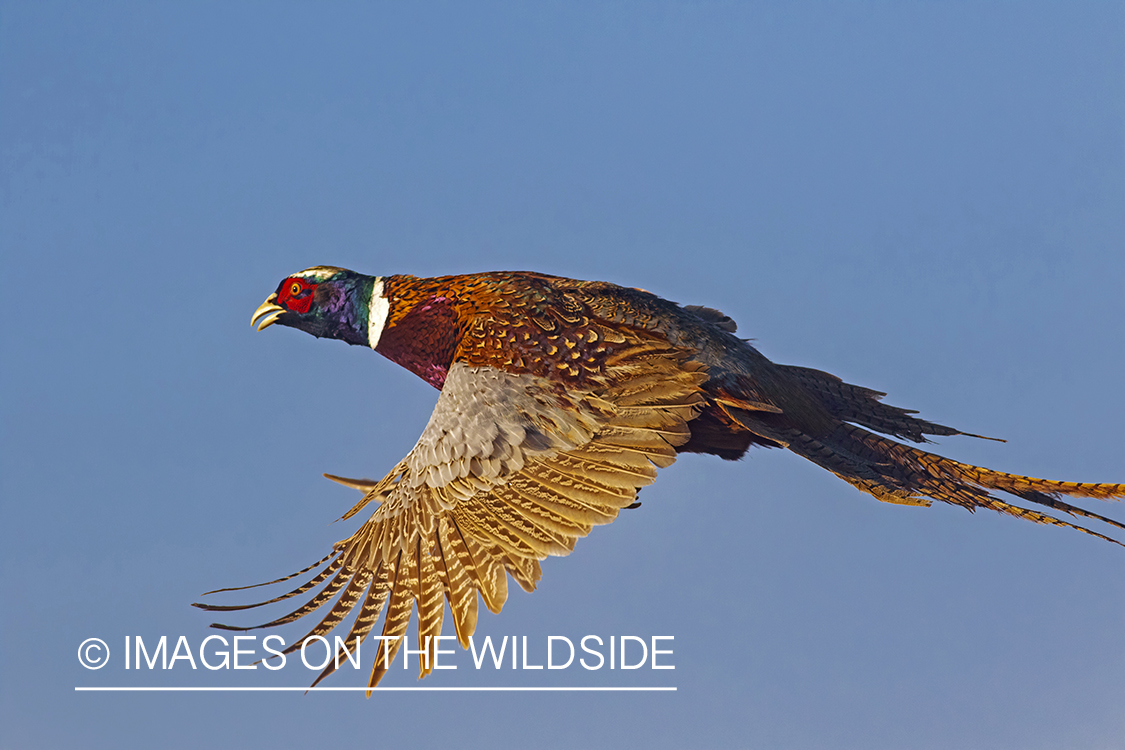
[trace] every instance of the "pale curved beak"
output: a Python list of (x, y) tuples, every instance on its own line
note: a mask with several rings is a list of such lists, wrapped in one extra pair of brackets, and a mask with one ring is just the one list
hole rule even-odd
[(251, 323), (253, 325), (257, 324), (257, 330), (261, 331), (273, 324), (286, 310), (282, 307), (276, 304), (277, 294), (273, 293), (253, 312)]

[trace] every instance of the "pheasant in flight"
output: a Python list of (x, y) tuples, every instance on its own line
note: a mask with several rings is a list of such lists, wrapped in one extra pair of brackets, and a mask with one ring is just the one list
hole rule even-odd
[[(1007, 474), (950, 460), (882, 436), (924, 443), (927, 436), (971, 435), (881, 403), (882, 394), (814, 369), (774, 364), (735, 333), (735, 322), (714, 309), (675, 304), (642, 290), (526, 272), (501, 272), (434, 278), (374, 277), (323, 265), (287, 277), (252, 315), (259, 331), (275, 323), (376, 350), (441, 390), (433, 414), (413, 450), (380, 481), (326, 476), (363, 493), (343, 519), (373, 505), (369, 520), (316, 564), (270, 584), (312, 574), (302, 586), (265, 602), (236, 606), (195, 604), (208, 611), (241, 610), (281, 601), (324, 585), (306, 604), (260, 628), (287, 624), (333, 603), (308, 635), (326, 635), (358, 606), (346, 643), (367, 637), (385, 609), (383, 635), (394, 639), (392, 648), (380, 649), (368, 683), (374, 688), (394, 658), (416, 605), (419, 649), (432, 653), (448, 602), (458, 640), (467, 649), (477, 621), (478, 596), (494, 614), (507, 598), (507, 575), (529, 592), (541, 577), (540, 559), (565, 554), (596, 525), (609, 523), (683, 451), (737, 459), (752, 445), (789, 449), (883, 502), (928, 506), (934, 499), (973, 510), (984, 508), (1040, 523), (1070, 527), (1112, 542), (1120, 542), (1079, 524), (998, 498), (999, 490), (1034, 505), (1125, 529), (1123, 524), (1062, 501), (1061, 496), (1107, 499), (1125, 497), (1125, 484), (1068, 483)], [(317, 682), (335, 670), (331, 659)], [(428, 674), (431, 660), (422, 660), (421, 676)], [(254, 628), (214, 625), (231, 631)]]

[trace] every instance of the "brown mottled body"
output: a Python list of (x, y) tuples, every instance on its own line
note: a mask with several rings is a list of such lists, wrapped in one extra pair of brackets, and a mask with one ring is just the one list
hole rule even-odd
[[(556, 285), (563, 279), (536, 274), (495, 273), (422, 279), (408, 276), (391, 276), (384, 280), (384, 293), (391, 302), (391, 313), (377, 351), (420, 375), (427, 368), (447, 370), (454, 360), (513, 372), (528, 373), (578, 386), (602, 371), (614, 344), (604, 338), (608, 329), (593, 322), (588, 309), (571, 288)], [(624, 338), (612, 336), (620, 344)]]
[(798, 420), (805, 431), (817, 438), (826, 434), (839, 422), (786, 371), (773, 363), (728, 329), (647, 292), (602, 282), (581, 281), (528, 272), (496, 272), (424, 279), (408, 276), (390, 276), (383, 281), (393, 309), (377, 351), (440, 388), (449, 365), (455, 360), (546, 377), (569, 386), (582, 385), (602, 371), (615, 348), (635, 339), (655, 339), (688, 349), (712, 373), (705, 387), (711, 399), (692, 425), (692, 439), (678, 450), (714, 454), (729, 459), (739, 458), (751, 444), (779, 447), (784, 443), (750, 431), (735, 419), (720, 405), (725, 402), (785, 413), (784, 421)]

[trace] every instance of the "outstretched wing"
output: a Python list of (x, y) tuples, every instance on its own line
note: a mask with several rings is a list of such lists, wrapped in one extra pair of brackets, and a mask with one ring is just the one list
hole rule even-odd
[[(620, 509), (634, 503), (638, 489), (654, 481), (657, 469), (670, 465), (690, 435), (688, 424), (705, 404), (700, 385), (708, 378), (703, 366), (690, 360), (690, 353), (653, 338), (622, 347), (607, 362), (602, 375), (577, 388), (540, 376), (456, 363), (451, 368), (431, 419), (411, 452), (380, 482), (335, 479), (365, 492), (363, 498), (343, 518), (348, 518), (373, 502), (378, 504), (368, 521), (318, 563), (279, 582), (323, 568), (295, 590), (256, 605), (194, 605), (210, 611), (242, 610), (288, 599), (325, 584), (305, 604), (281, 618), (253, 627), (214, 626), (225, 629), (244, 630), (284, 625), (333, 603), (307, 636), (327, 634), (359, 606), (346, 642), (367, 637), (385, 610), (382, 635), (394, 639), (391, 647), (379, 651), (368, 685), (376, 686), (400, 647), (413, 610), (417, 606), (419, 650), (429, 648), (430, 658), (421, 660), (421, 676), (428, 674), (448, 601), (458, 640), (465, 649), (477, 622), (477, 593), (491, 611), (499, 612), (507, 598), (507, 574), (530, 592), (541, 576), (539, 561), (549, 555), (566, 555), (593, 526), (614, 521)], [(316, 682), (335, 670), (331, 660)], [(300, 648), (301, 639), (285, 652)]]

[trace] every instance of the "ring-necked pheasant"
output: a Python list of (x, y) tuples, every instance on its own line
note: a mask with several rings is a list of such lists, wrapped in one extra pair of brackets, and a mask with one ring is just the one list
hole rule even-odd
[[(320, 562), (272, 584), (321, 569), (299, 588), (259, 604), (237, 606), (195, 605), (211, 611), (240, 610), (284, 600), (325, 584), (304, 606), (259, 628), (293, 622), (336, 600), (309, 635), (328, 634), (358, 605), (347, 643), (366, 637), (385, 609), (383, 636), (398, 637), (388, 655), (393, 660), (417, 605), (419, 648), (433, 649), (448, 600), (458, 640), (465, 649), (476, 625), (478, 593), (490, 611), (499, 612), (507, 597), (507, 575), (530, 592), (540, 577), (540, 560), (551, 554), (564, 555), (595, 525), (609, 523), (681, 452), (709, 453), (736, 460), (752, 445), (788, 448), (882, 501), (921, 506), (938, 500), (970, 509), (985, 508), (1037, 522), (1074, 528), (1118, 544), (1114, 539), (1077, 524), (1002, 500), (991, 493), (1001, 490), (1031, 503), (1125, 529), (1125, 525), (1061, 501), (1061, 495), (1105, 499), (1125, 497), (1125, 484), (1094, 484), (1051, 481), (992, 471), (925, 452), (875, 433), (923, 443), (927, 436), (970, 435), (879, 402), (884, 394), (850, 384), (819, 370), (774, 364), (735, 334), (735, 322), (714, 309), (674, 304), (642, 290), (531, 273), (504, 272), (426, 279), (409, 276), (373, 277), (334, 267), (315, 267), (287, 277), (252, 315), (260, 330), (276, 323), (376, 350), (441, 390), (434, 412), (414, 449), (380, 481), (329, 478), (362, 491), (363, 497), (343, 519), (374, 503), (371, 518)], [(381, 648), (368, 684), (376, 685), (388, 666)], [(316, 682), (334, 670), (332, 660)]]

